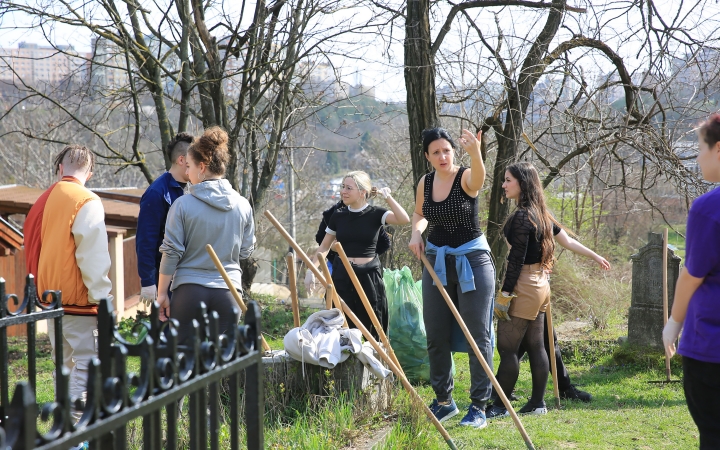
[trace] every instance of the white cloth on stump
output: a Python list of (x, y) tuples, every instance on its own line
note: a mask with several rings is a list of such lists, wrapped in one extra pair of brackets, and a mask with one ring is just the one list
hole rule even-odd
[(303, 363), (303, 376), (304, 374), (304, 362), (332, 369), (338, 364), (348, 359), (351, 354), (355, 354), (368, 370), (377, 377), (383, 379), (391, 375), (391, 371), (385, 368), (376, 357), (373, 349), (368, 343), (362, 344), (360, 330), (342, 328), (344, 320), (340, 310), (334, 307), (333, 309), (317, 311), (310, 316), (302, 326), (290, 330), (284, 338), (285, 352), (293, 358)]

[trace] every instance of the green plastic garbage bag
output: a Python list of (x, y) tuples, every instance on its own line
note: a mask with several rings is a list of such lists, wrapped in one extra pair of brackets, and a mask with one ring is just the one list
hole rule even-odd
[(409, 268), (405, 266), (400, 270), (391, 270), (385, 269), (383, 277), (387, 295), (389, 314), (389, 324), (388, 337), (391, 345), (406, 375), (411, 383), (429, 382), (429, 360), (427, 350), (427, 342), (422, 312), (422, 296), (421, 289), (416, 285)]

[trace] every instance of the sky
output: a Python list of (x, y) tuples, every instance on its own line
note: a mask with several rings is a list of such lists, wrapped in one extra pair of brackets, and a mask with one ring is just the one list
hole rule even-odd
[[(399, 18), (392, 27), (384, 27), (380, 37), (373, 29), (341, 39), (329, 57), (335, 67), (340, 67), (343, 80), (352, 84), (360, 82), (365, 85), (374, 86), (379, 99), (391, 102), (405, 102), (403, 70), (403, 21)], [(551, 48), (564, 39), (571, 37), (571, 31), (582, 29), (585, 34), (601, 38), (617, 50), (631, 70), (642, 69), (648, 60), (643, 53), (647, 45), (631, 34), (641, 21), (639, 14), (622, 15), (620, 11), (630, 3), (623, 1), (590, 2), (586, 0), (570, 1), (574, 6), (588, 8), (585, 14), (567, 12), (564, 24)], [(521, 61), (532, 38), (538, 34), (545, 20), (546, 11), (526, 8), (509, 7), (469, 10), (470, 14), (494, 47), (497, 43), (496, 17), (503, 32), (505, 44), (502, 50), (507, 60)], [(29, 17), (19, 13), (6, 13), (0, 20), (0, 46), (13, 48), (23, 41), (44, 45), (48, 39), (57, 44), (69, 44), (82, 52), (89, 52), (92, 35), (86, 28), (63, 25), (37, 27)], [(465, 66), (458, 64), (460, 60), (473, 62), (479, 68), (491, 68), (490, 54), (478, 40), (476, 32), (468, 28), (460, 15), (455, 20), (436, 60), (438, 64), (449, 64), (443, 72), (460, 79), (468, 75)], [(720, 6), (713, 0), (703, 2), (673, 1), (656, 2), (664, 21), (682, 20), (692, 36), (702, 38), (706, 35), (717, 35), (718, 24), (714, 17), (720, 17)], [(344, 24), (356, 24), (370, 17), (371, 10), (363, 5), (341, 9), (326, 17), (321, 25), (323, 32), (331, 32), (335, 27)], [(587, 52), (576, 52), (573, 56), (587, 73), (605, 73), (613, 68), (603, 57), (589, 58)], [(438, 3), (433, 12), (433, 39), (437, 34), (449, 6)], [(239, 11), (233, 10), (239, 2), (226, 2), (228, 10), (215, 11), (239, 18)], [(703, 4), (693, 10), (691, 5)], [(30, 3), (49, 0), (29, 0)]]

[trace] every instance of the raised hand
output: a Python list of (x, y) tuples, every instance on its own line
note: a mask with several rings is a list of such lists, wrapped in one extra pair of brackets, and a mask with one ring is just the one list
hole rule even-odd
[(472, 157), (481, 157), (481, 143), (482, 131), (478, 132), (477, 137), (473, 133), (466, 129), (463, 129), (463, 132), (461, 136), (458, 140), (461, 147)]

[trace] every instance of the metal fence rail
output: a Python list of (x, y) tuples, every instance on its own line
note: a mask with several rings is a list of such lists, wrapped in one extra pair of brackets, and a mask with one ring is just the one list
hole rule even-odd
[[(249, 302), (243, 325), (239, 325), (226, 335), (218, 333), (218, 315), (201, 304), (192, 325), (192, 335), (188, 346), (177, 345), (177, 321), (160, 322), (158, 309), (153, 306), (149, 325), (141, 324), (143, 338), (136, 343), (127, 342), (116, 329), (111, 301), (102, 300), (99, 307), (98, 322), (98, 357), (91, 361), (87, 386), (87, 398), (84, 404), (69, 396), (69, 373), (62, 365), (62, 359), (56, 355), (55, 402), (37, 406), (32, 381), (18, 383), (10, 403), (3, 402), (5, 420), (0, 429), (0, 449), (65, 449), (88, 440), (91, 449), (111, 449), (120, 450), (128, 448), (127, 422), (142, 417), (142, 447), (149, 450), (178, 448), (178, 402), (186, 395), (189, 399), (189, 411), (186, 425), (189, 430), (189, 449), (219, 449), (220, 422), (225, 419), (230, 432), (230, 449), (240, 449), (241, 417), (241, 398), (244, 394), (244, 416), (247, 449), (263, 449), (263, 422), (264, 416), (262, 355), (260, 351), (260, 310), (254, 302)], [(60, 301), (59, 293), (45, 294), (57, 302), (50, 310), (24, 314), (27, 323), (51, 317), (61, 324), (62, 310), (56, 308)], [(219, 411), (221, 382), (229, 388), (229, 413), (222, 418)], [(131, 355), (140, 358), (140, 373), (127, 373), (126, 362)], [(19, 315), (0, 319), (0, 327), (18, 323)], [(38, 432), (38, 413), (41, 420), (49, 422), (49, 432)], [(82, 412), (82, 418), (75, 424), (71, 414), (74, 407)], [(4, 358), (4, 369), (3, 390), (7, 379), (7, 358)], [(6, 296), (0, 283), (3, 305), (13, 296)], [(32, 298), (32, 288), (26, 288), (26, 298)], [(29, 378), (33, 380), (35, 375), (33, 367)]]

